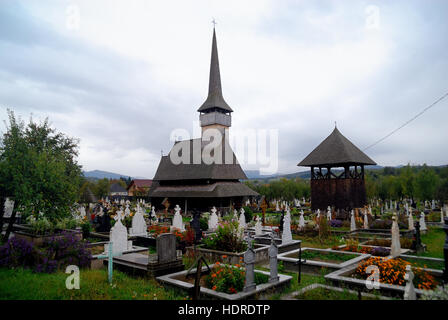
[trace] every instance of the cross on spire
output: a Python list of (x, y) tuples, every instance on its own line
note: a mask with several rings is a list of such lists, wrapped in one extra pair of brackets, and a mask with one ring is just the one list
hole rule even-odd
[(213, 19), (212, 22), (214, 29), (217, 23), (213, 17)]

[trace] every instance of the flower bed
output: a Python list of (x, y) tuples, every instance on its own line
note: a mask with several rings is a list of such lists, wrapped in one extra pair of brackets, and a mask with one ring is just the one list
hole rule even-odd
[(376, 265), (379, 269), (380, 282), (388, 284), (404, 286), (406, 282), (404, 278), (406, 273), (406, 266), (409, 265), (413, 266), (414, 278), (414, 284), (416, 288), (428, 290), (433, 289), (437, 286), (437, 282), (431, 274), (416, 266), (412, 263), (399, 258), (394, 258), (390, 259), (379, 257), (372, 257), (359, 264), (352, 276), (359, 279), (366, 279), (369, 275), (366, 271), (367, 267), (371, 265)]
[[(213, 290), (213, 284), (212, 288), (208, 288), (206, 283), (206, 278), (211, 276), (206, 266), (203, 266), (201, 270), (201, 285), (200, 289), (201, 299), (215, 299), (230, 300), (253, 299), (264, 299), (269, 295), (283, 291), (285, 287), (290, 285), (292, 278), (291, 276), (279, 274), (279, 281), (274, 283), (264, 282), (265, 278), (269, 276), (269, 272), (259, 270), (255, 270), (255, 279), (262, 283), (257, 284), (255, 289), (249, 292), (239, 291), (233, 286), (228, 286), (229, 290), (233, 288), (231, 291), (235, 293), (219, 292), (217, 284), (215, 290)], [(165, 286), (179, 289), (185, 292), (190, 295), (194, 287), (194, 279), (191, 277), (186, 277), (188, 271), (182, 271), (155, 278)], [(235, 269), (235, 267), (228, 266), (220, 264), (214, 264), (209, 267), (213, 270), (212, 274), (226, 267)], [(236, 272), (241, 272), (240, 268), (236, 267)], [(192, 269), (192, 273), (196, 273), (196, 269)], [(218, 278), (218, 276), (212, 278)], [(226, 271), (221, 271), (222, 273)]]
[[(409, 262), (403, 260), (387, 262), (387, 261), (396, 259), (383, 258), (379, 257), (372, 257), (356, 265), (352, 265), (325, 275), (325, 279), (330, 280), (335, 284), (363, 291), (369, 291), (366, 285), (366, 279), (370, 274), (365, 273), (367, 266), (372, 265), (377, 265), (380, 270), (380, 282), (378, 283), (381, 294), (389, 296), (397, 296), (402, 298), (404, 294), (405, 284), (403, 280), (404, 275), (403, 271)], [(441, 270), (428, 269), (413, 267), (415, 276), (414, 280), (416, 295), (421, 296), (425, 290), (419, 288), (431, 288), (441, 281), (443, 273)]]

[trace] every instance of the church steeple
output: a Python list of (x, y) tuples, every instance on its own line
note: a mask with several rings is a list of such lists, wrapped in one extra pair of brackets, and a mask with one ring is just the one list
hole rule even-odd
[(221, 83), (219, 64), (217, 45), (215, 29), (214, 27), (213, 31), (213, 35), (211, 57), (210, 71), (209, 82), (209, 89), (208, 96), (206, 100), (197, 111), (202, 113), (203, 112), (205, 113), (217, 110), (218, 111), (224, 113), (229, 113), (233, 111), (223, 98)]

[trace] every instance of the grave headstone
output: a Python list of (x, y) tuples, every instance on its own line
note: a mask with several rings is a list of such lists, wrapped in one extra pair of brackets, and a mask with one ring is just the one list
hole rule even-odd
[(274, 283), (279, 281), (278, 270), (278, 258), (277, 260), (278, 252), (278, 248), (276, 243), (274, 240), (274, 236), (275, 235), (271, 234), (271, 244), (268, 250), (268, 252), (270, 264), (269, 263), (270, 269), (270, 276), (269, 281), (270, 283)]
[(243, 208), (240, 209), (239, 226), (244, 229), (246, 228), (246, 219), (244, 214), (245, 212)]
[[(193, 219), (191, 223), (192, 228), (194, 229), (195, 235), (195, 242), (198, 243), (202, 238), (202, 231), (200, 225), (200, 212), (199, 212), (195, 210), (193, 213)], [(210, 224), (208, 225), (210, 226)], [(208, 228), (210, 229), (210, 227)]]
[(406, 280), (406, 284), (404, 294), (404, 300), (417, 300), (414, 284), (413, 285), (414, 274), (412, 271), (411, 265), (408, 264), (406, 267), (406, 273), (404, 279)]
[(363, 220), (364, 224), (363, 225), (364, 229), (369, 229), (369, 225), (368, 221), (367, 210), (365, 210), (364, 213), (364, 222)]
[(132, 227), (130, 230), (130, 235), (135, 236), (147, 236), (147, 225), (143, 215), (142, 210), (138, 204), (136, 214), (132, 217)]
[(211, 210), (211, 214), (208, 221), (208, 229), (211, 231), (216, 230), (216, 229), (218, 226), (218, 217), (216, 214), (217, 210), (214, 206)]
[(245, 281), (244, 292), (247, 292), (252, 291), (256, 289), (254, 270), (255, 264), (255, 252), (252, 245), (252, 240), (250, 237), (248, 240), (248, 248), (246, 252), (244, 253), (245, 273)]
[(305, 226), (304, 213), (302, 209), (300, 213), (299, 224), (299, 226), (302, 230)]
[(291, 218), (290, 214), (289, 209), (288, 209), (285, 214), (283, 224), (282, 241), (282, 245), (285, 244), (291, 243), (293, 239), (292, 240), (291, 227)]
[(182, 217), (180, 213), (181, 209), (178, 204), (175, 207), (175, 214), (173, 220), (172, 227), (178, 229), (182, 232), (186, 231), (185, 230), (185, 227), (183, 222)]
[(394, 213), (393, 216), (392, 221), (393, 219), (391, 230), (392, 237), (391, 242), (391, 252), (390, 252), (393, 258), (398, 257), (401, 253), (400, 234), (397, 219), (396, 213)]
[(262, 225), (260, 216), (257, 215), (256, 218), (255, 231), (255, 235), (258, 236), (262, 235)]
[(441, 212), (441, 221), (440, 221), (443, 225), (444, 221), (444, 215), (442, 207), (440, 210)]
[[(116, 216), (114, 218), (116, 222), (110, 231), (110, 240), (113, 244), (113, 255), (120, 254), (129, 249), (132, 248), (132, 241), (128, 241), (128, 235), (127, 228), (121, 223), (122, 217), (121, 212), (117, 212)], [(105, 250), (107, 253), (108, 247), (107, 249), (105, 244)]]
[(165, 233), (159, 235), (156, 240), (156, 247), (158, 259), (159, 264), (160, 263), (165, 263), (175, 261), (177, 257), (176, 246), (176, 237), (174, 234), (170, 233)]
[(427, 228), (425, 220), (425, 213), (423, 212), (421, 212), (420, 219), (420, 231), (427, 231)]
[(354, 231), (356, 230), (356, 226), (354, 214), (354, 210), (352, 208), (351, 213), (351, 218), (350, 231)]
[[(415, 229), (414, 226), (414, 222), (412, 213), (410, 213), (408, 217), (408, 228), (409, 230), (413, 230)], [(412, 212), (412, 209), (411, 210)]]

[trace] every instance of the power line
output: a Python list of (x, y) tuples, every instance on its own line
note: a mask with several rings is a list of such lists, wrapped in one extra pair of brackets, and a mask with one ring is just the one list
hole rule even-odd
[(445, 93), (445, 94), (430, 105), (428, 106), (412, 118), (399, 127), (388, 134), (379, 140), (374, 143), (370, 145), (364, 149), (362, 150), (364, 151), (376, 145), (384, 140), (396, 132), (404, 127), (417, 118), (421, 115), (428, 110), (447, 97), (448, 97), (448, 92)]

